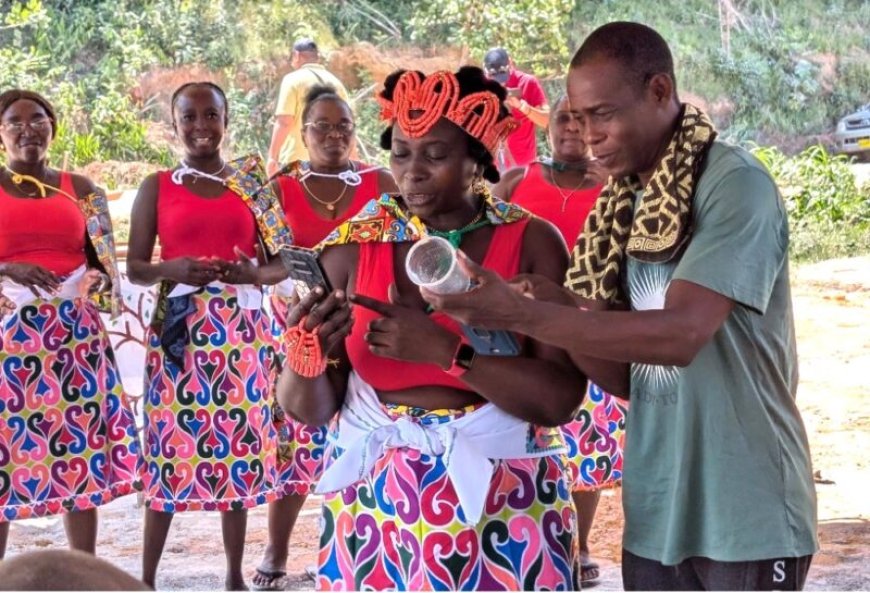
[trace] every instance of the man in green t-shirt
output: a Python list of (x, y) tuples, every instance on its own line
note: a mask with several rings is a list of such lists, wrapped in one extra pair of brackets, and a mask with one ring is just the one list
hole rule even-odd
[(315, 41), (306, 38), (294, 42), (291, 63), (294, 70), (283, 77), (275, 110), (275, 122), (268, 156), (267, 169), (270, 175), (274, 174), (280, 167), (297, 160), (308, 160), (308, 152), (302, 140), (302, 125), (301, 117), (307, 93), (316, 85), (324, 85), (333, 87), (338, 95), (347, 102), (348, 98), (347, 91), (341, 81), (321, 64), (319, 51)]
[(600, 27), (587, 38), (572, 60), (567, 86), (571, 107), (583, 122), (585, 143), (611, 176), (575, 248), (565, 290), (531, 275), (507, 283), (471, 262), (462, 263), (479, 286), (464, 295), (423, 295), (433, 306), (470, 325), (512, 330), (565, 349), (587, 376), (608, 391), (629, 396), (623, 481), (625, 524), (622, 572), (626, 590), (797, 590), (803, 587), (812, 556), (818, 550), (815, 497), (808, 440), (795, 400), (798, 372), (788, 268), (788, 221), (782, 200), (768, 171), (745, 150), (717, 141), (714, 128), (702, 111), (679, 102), (670, 50), (659, 34), (645, 25), (619, 22)]

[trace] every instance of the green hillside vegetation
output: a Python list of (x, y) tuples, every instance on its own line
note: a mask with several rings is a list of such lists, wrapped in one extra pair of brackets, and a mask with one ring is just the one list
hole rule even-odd
[[(395, 67), (454, 68), (463, 63), (478, 63), (488, 46), (505, 45), (519, 66), (543, 78), (551, 99), (560, 92), (569, 56), (590, 30), (610, 20), (636, 20), (652, 25), (667, 38), (675, 54), (680, 93), (709, 111), (726, 139), (778, 148), (782, 162), (813, 163), (795, 170), (843, 165), (820, 148), (795, 158), (788, 157), (816, 144), (829, 148), (837, 119), (870, 100), (870, 3), (860, 0), (661, 0), (655, 3), (632, 0), (506, 0), (496, 3), (479, 0), (325, 0), (314, 4), (293, 0), (8, 0), (0, 5), (0, 89), (23, 87), (43, 92), (54, 102), (60, 117), (58, 136), (52, 146), (51, 161), (73, 168), (98, 167), (96, 177), (107, 186), (137, 184), (116, 161), (168, 166), (175, 162), (167, 101), (173, 89), (189, 79), (214, 79), (228, 91), (232, 118), (228, 148), (230, 153), (265, 152), (271, 131), (271, 116), (280, 79), (289, 69), (289, 46), (301, 35), (317, 39), (331, 67), (354, 93), (363, 155), (375, 161), (385, 158), (376, 147), (380, 128), (373, 91), (384, 75)], [(848, 215), (839, 219), (821, 217), (827, 223), (845, 227), (857, 238), (840, 251), (869, 251), (867, 207), (854, 207), (870, 200), (867, 187), (856, 187), (852, 175), (852, 196), (842, 196)], [(795, 219), (808, 216), (799, 208), (791, 208)]]

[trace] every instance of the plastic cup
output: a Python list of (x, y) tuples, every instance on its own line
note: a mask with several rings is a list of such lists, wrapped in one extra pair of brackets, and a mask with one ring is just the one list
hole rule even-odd
[(408, 276), (415, 284), (438, 294), (454, 294), (467, 291), (471, 286), (471, 281), (458, 265), (456, 250), (446, 239), (434, 236), (429, 236), (418, 241), (409, 251), (406, 260), (405, 265)]

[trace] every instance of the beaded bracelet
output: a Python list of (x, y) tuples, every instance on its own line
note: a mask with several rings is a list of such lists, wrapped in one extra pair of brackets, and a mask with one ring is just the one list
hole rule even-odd
[(285, 332), (285, 338), (287, 345), (287, 361), (291, 369), (299, 375), (308, 378), (316, 377), (324, 373), (328, 362), (323, 353), (318, 337), (319, 327), (309, 332), (304, 327), (307, 317), (303, 317), (298, 324)]

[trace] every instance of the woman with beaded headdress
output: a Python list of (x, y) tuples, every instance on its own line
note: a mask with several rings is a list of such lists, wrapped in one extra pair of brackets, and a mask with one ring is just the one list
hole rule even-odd
[[(383, 168), (351, 160), (355, 126), (353, 111), (333, 86), (315, 85), (306, 95), (302, 113), (302, 140), (309, 154), (309, 161), (296, 161), (283, 168), (276, 177), (283, 209), (296, 246), (312, 248), (329, 234), (333, 229), (356, 213), (370, 200), (384, 192), (395, 191), (395, 184), (390, 173)], [(286, 584), (286, 564), (290, 536), (298, 514), (322, 469), (327, 426), (310, 426), (285, 415), (281, 407), (273, 403), (273, 412), (278, 432), (279, 499), (269, 504), (268, 517), (268, 540), (261, 563), (257, 568), (252, 582), (254, 590), (283, 590)], [(295, 294), (294, 284), (289, 279), (275, 287), (276, 293), (271, 300), (273, 315), (273, 333), (276, 339), (279, 367), (283, 365), (285, 345), (281, 337), (287, 329), (284, 323), (291, 296)]]
[(404, 260), (415, 242), (430, 235), (445, 238), (465, 256), (504, 277), (531, 271), (557, 280), (562, 277), (568, 257), (553, 257), (562, 241), (554, 226), (490, 195), (483, 180), (499, 181), (492, 155), (514, 125), (502, 103), (505, 91), (476, 68), (466, 66), (455, 73), (397, 71), (387, 78), (380, 99), (388, 126), (381, 138), (400, 192), (374, 200), (320, 243), (321, 262), (334, 290), (314, 289), (291, 308), (287, 319), (288, 361), (277, 386), (279, 403), (292, 415), (315, 425), (335, 419), (331, 426), (331, 456), (316, 490), (324, 493), (318, 589), (432, 590), (575, 589), (576, 549), (573, 535), (574, 517), (563, 463), (564, 445), (557, 427), (569, 419), (579, 405), (585, 380), (561, 352), (530, 341), (522, 341), (518, 357), (476, 356), (456, 323), (437, 313), (431, 314), (405, 270)]
[[(227, 163), (220, 152), (228, 120), (228, 104), (222, 89), (210, 82), (183, 84), (171, 97), (173, 125), (184, 149), (183, 161), (175, 170), (158, 172), (144, 179), (132, 209), (128, 270), (131, 281), (140, 284), (161, 283), (155, 315), (147, 335), (144, 406), (145, 418), (145, 518), (143, 581), (153, 588), (158, 564), (174, 513), (190, 510), (221, 511), (227, 570), (225, 584), (231, 590), (245, 588), (242, 569), (247, 510), (277, 498), (276, 439), (270, 404), (274, 372), (274, 354), (262, 287), (282, 281), (286, 274), (276, 253), (292, 241), (273, 187), (262, 185), (265, 174), (256, 157)], [(160, 238), (160, 262), (151, 262), (156, 239)]]
[(0, 173), (0, 399), (0, 558), (4, 557), (10, 521), (63, 513), (69, 547), (94, 554), (97, 534), (97, 507), (136, 490), (141, 460), (133, 416), (124, 395), (106, 330), (98, 312), (118, 312), (120, 286), (106, 196), (87, 178), (48, 166), (47, 153), (58, 127), (53, 107), (43, 96), (27, 90), (11, 90), (0, 94), (0, 147), (6, 159)]

